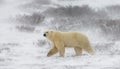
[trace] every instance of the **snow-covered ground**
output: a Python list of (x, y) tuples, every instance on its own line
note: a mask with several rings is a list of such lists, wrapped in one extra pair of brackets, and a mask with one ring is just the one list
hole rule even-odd
[[(30, 32), (22, 32), (15, 28), (19, 25), (19, 24), (14, 21), (12, 21), (16, 15), (18, 15), (22, 13), (30, 13), (32, 12), (27, 10), (27, 12), (23, 11), (22, 11), (17, 7), (19, 7), (24, 4), (26, 4), (34, 0), (0, 0), (4, 2), (2, 3), (4, 4), (0, 5), (0, 69), (119, 69), (120, 67), (120, 42), (119, 40), (115, 41), (114, 40), (112, 41), (105, 40), (104, 37), (102, 38), (101, 39), (102, 35), (94, 36), (91, 32), (87, 32), (86, 35), (89, 35), (90, 41), (91, 39), (91, 44), (92, 44), (96, 51), (96, 54), (91, 56), (92, 55), (88, 55), (85, 51), (84, 54), (81, 56), (74, 56), (75, 54), (74, 50), (70, 48), (66, 49), (65, 57), (59, 57), (58, 54), (55, 55), (51, 57), (47, 57), (46, 55), (48, 51), (50, 48), (50, 44), (42, 35), (44, 30), (48, 28), (44, 27), (38, 26), (38, 31)], [(101, 5), (97, 5), (103, 3), (104, 3), (105, 6), (109, 4), (110, 5), (112, 4), (112, 1), (111, 0), (107, 0), (106, 2), (101, 2), (101, 0), (97, 1), (98, 0), (89, 0), (91, 1), (86, 0), (81, 2), (92, 5), (93, 3), (99, 7)], [(53, 0), (52, 0), (54, 4), (55, 3), (58, 4), (58, 3), (57, 1)], [(114, 1), (115, 3), (114, 4), (119, 4), (119, 1)], [(63, 0), (57, 0), (60, 1), (65, 1)], [(95, 2), (97, 3), (99, 4), (95, 4)], [(77, 0), (75, 0), (76, 3)], [(63, 3), (59, 3), (60, 4), (62, 4)], [(37, 9), (36, 11), (38, 11)], [(95, 39), (92, 39), (93, 38)]]

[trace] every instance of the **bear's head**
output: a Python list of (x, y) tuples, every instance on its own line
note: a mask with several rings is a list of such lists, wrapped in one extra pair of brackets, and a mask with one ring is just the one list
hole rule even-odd
[(46, 38), (51, 40), (53, 36), (53, 31), (51, 30), (46, 31), (44, 32), (43, 36), (46, 37)]

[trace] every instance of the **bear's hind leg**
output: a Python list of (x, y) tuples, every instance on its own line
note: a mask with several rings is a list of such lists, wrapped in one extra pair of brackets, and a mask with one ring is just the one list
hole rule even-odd
[(88, 52), (89, 54), (93, 55), (95, 53), (94, 49), (90, 46), (84, 46), (84, 50)]
[(58, 51), (56, 47), (54, 47), (51, 49), (50, 50), (47, 55), (48, 57), (53, 55), (57, 53)]
[(78, 47), (75, 47), (74, 49), (76, 53), (76, 56), (78, 56), (82, 55), (82, 48)]

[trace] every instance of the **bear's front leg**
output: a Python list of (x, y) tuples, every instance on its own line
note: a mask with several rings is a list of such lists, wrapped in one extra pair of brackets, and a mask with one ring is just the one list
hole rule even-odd
[(61, 48), (60, 50), (59, 48), (59, 53), (60, 57), (64, 57), (65, 49), (66, 48)]
[(64, 43), (57, 41), (55, 42), (56, 46), (57, 50), (58, 49), (60, 57), (64, 57), (65, 50), (64, 45)]
[(51, 48), (47, 55), (49, 57), (57, 53), (58, 51), (56, 47), (54, 45), (52, 49)]

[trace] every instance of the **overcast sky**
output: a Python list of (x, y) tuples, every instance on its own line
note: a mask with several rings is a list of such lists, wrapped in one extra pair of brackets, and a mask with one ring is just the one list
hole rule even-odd
[[(55, 3), (63, 5), (81, 5), (85, 4), (86, 5), (87, 4), (91, 6), (92, 7), (103, 7), (111, 5), (120, 5), (120, 0), (50, 0), (54, 3)], [(10, 3), (14, 2), (15, 4), (15, 2), (18, 3), (24, 1), (33, 1), (31, 0), (3, 0), (5, 2), (10, 2), (8, 3), (12, 2)], [(2, 0), (1, 0), (1, 1), (2, 1)]]

